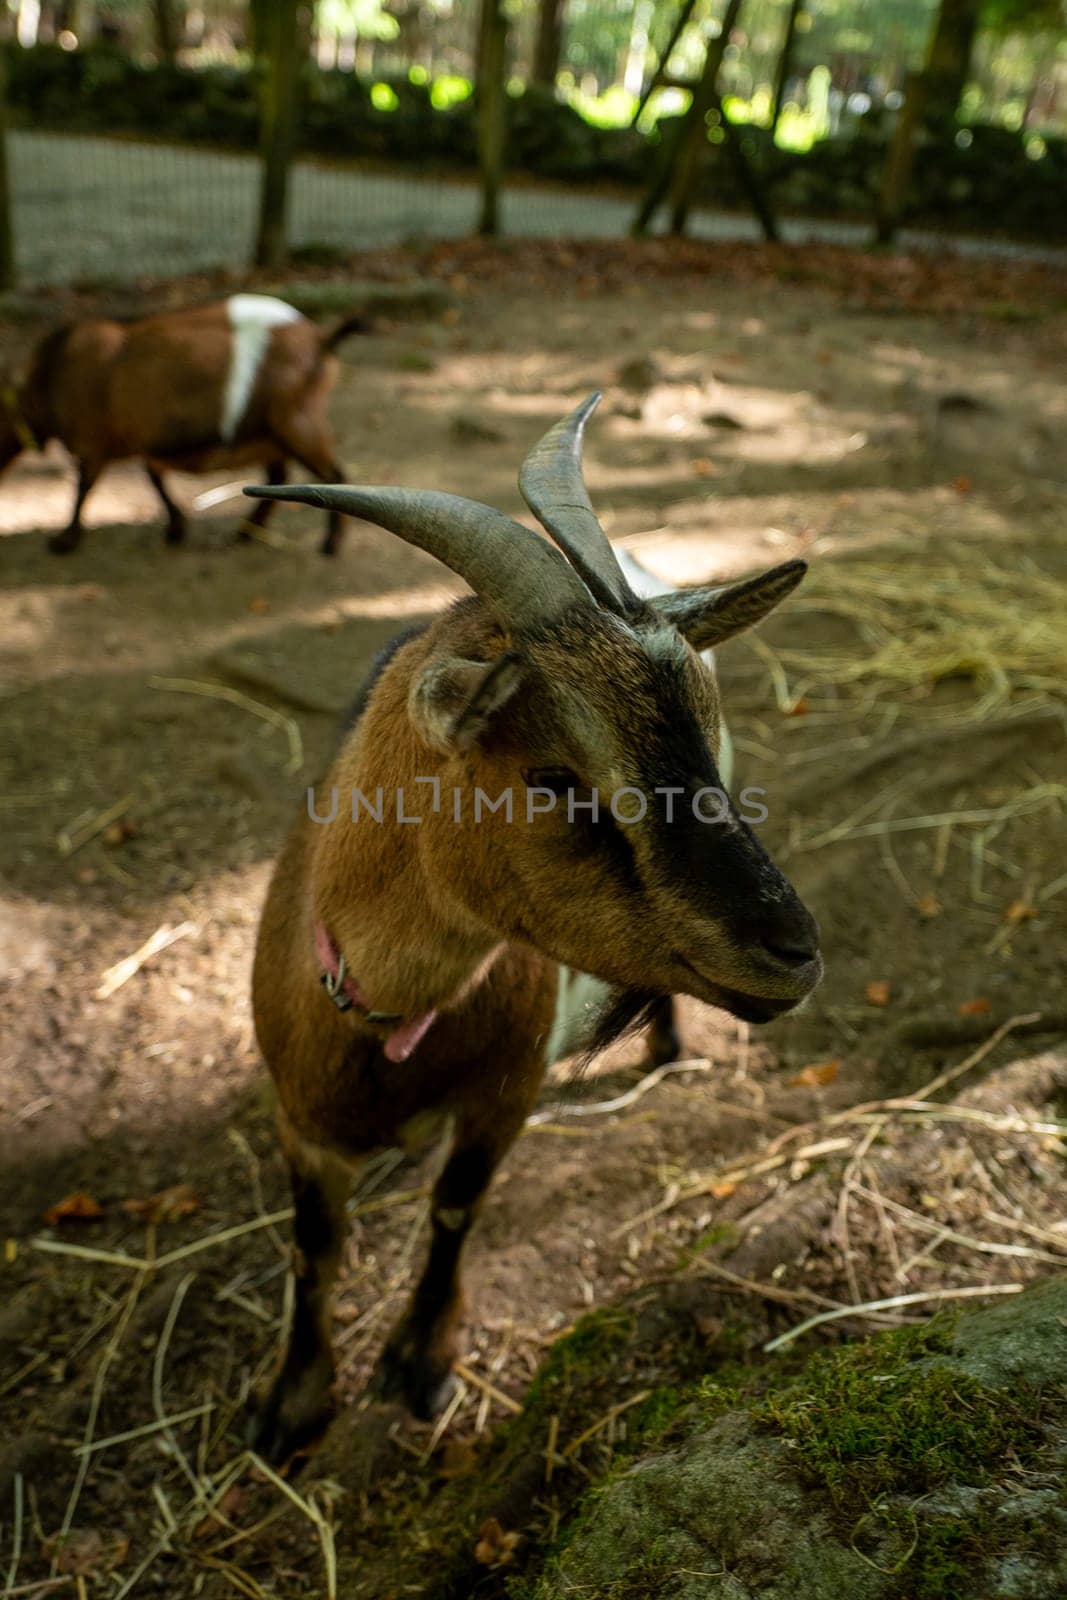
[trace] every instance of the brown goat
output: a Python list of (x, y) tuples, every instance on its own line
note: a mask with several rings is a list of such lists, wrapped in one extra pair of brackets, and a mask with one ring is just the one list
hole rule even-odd
[[(269, 483), (285, 483), (289, 457), (324, 480), (343, 481), (326, 416), (326, 403), (337, 372), (331, 351), (347, 334), (366, 329), (361, 317), (349, 317), (323, 330), (282, 301), (259, 295), (235, 295), (221, 303), (127, 321), (88, 319), (53, 330), (35, 348), (25, 382), (5, 394), (0, 419), (0, 471), (26, 447), (41, 448), (57, 437), (76, 459), (79, 477), (70, 525), (49, 539), (49, 549), (62, 553), (75, 550), (82, 537), (81, 515), (86, 496), (108, 463), (141, 458), (167, 514), (166, 542), (174, 545), (185, 538), (185, 518), (168, 494), (161, 474), (167, 467), (198, 473), (264, 463)], [(340, 513), (330, 511), (322, 552), (335, 553), (341, 528)], [(264, 501), (250, 520), (262, 528), (272, 505)]]
[(253, 489), (246, 492), (334, 508), (375, 522), (435, 555), (471, 583), (474, 594), (383, 652), (324, 782), (284, 845), (268, 895), (255, 956), (253, 995), (257, 1036), (278, 1090), (280, 1135), (295, 1199), (296, 1297), (287, 1357), (255, 1424), (254, 1443), (269, 1458), (281, 1461), (316, 1433), (329, 1415), (332, 1378), (329, 1295), (343, 1249), (346, 1198), (356, 1174), (391, 1148), (414, 1153), (450, 1127), (452, 1144), (434, 1188), (430, 1256), (409, 1308), (380, 1359), (379, 1388), (428, 1418), (447, 1400), (462, 1308), (458, 1266), (463, 1242), (496, 1166), (522, 1129), (551, 1060), (600, 1046), (680, 992), (759, 1023), (797, 1006), (821, 977), (816, 923), (719, 786), (720, 711), (715, 677), (699, 654), (760, 620), (794, 588), (806, 568), (798, 561), (726, 588), (692, 588), (644, 599), (634, 594), (592, 511), (580, 472), (581, 433), (596, 395), (534, 447), (519, 476), (525, 498), (563, 551), (495, 510), (447, 495), (382, 488)]

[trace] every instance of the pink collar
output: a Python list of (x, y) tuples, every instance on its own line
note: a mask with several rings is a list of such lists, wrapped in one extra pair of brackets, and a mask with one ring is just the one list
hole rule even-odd
[(398, 1015), (376, 1012), (370, 1009), (370, 1003), (356, 979), (347, 973), (345, 959), (325, 925), (317, 921), (314, 932), (316, 954), (323, 969), (321, 980), (329, 997), (339, 1011), (346, 1011), (355, 1007), (365, 1012), (367, 1022), (382, 1024), (399, 1024), (387, 1034), (383, 1049), (388, 1060), (401, 1063), (412, 1054), (436, 1018), (436, 1007), (406, 1023)]

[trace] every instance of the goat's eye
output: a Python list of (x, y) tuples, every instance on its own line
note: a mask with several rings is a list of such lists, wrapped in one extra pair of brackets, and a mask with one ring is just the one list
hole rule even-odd
[(522, 768), (522, 778), (529, 787), (548, 790), (557, 795), (564, 795), (571, 790), (576, 790), (582, 787), (581, 781), (573, 770), (561, 767), (548, 767), (544, 768)]

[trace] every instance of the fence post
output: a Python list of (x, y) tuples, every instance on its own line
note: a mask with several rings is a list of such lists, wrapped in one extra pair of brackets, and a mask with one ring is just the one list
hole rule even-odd
[(482, 203), (477, 232), (483, 236), (495, 235), (499, 230), (499, 192), (503, 169), (506, 111), (506, 94), (507, 20), (502, 0), (481, 0), (477, 55), (477, 124), (478, 152), (482, 191)]
[(13, 287), (15, 280), (15, 251), (7, 154), (7, 72), (6, 49), (0, 45), (0, 290), (7, 290)]
[(299, 73), (299, 13), (301, 0), (253, 0), (255, 52), (259, 79), (261, 180), (258, 229), (253, 264), (277, 268), (285, 261), (287, 251), (286, 222), (289, 172), (296, 140)]

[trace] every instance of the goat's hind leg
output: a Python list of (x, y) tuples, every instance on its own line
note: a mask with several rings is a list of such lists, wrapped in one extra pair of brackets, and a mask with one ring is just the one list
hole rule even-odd
[(350, 1169), (336, 1156), (300, 1145), (283, 1136), (289, 1166), (294, 1205), (295, 1291), (291, 1330), (284, 1363), (250, 1429), (251, 1446), (268, 1461), (278, 1465), (319, 1435), (333, 1415), (332, 1387), (334, 1372), (331, 1333), (331, 1294), (341, 1260), (346, 1234), (345, 1206), (352, 1180)]

